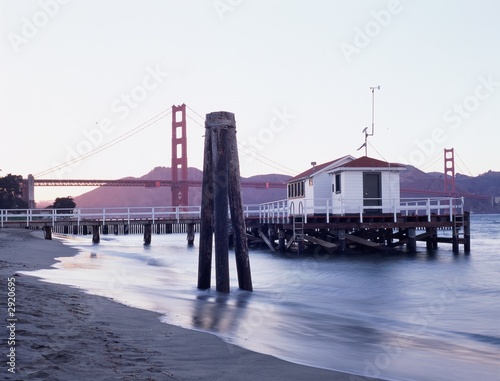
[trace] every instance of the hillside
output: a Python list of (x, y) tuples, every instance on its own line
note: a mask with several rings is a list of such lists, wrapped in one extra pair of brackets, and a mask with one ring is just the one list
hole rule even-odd
[[(153, 188), (137, 187), (101, 187), (74, 198), (78, 207), (147, 206), (162, 206), (171, 204), (171, 197), (170, 188), (166, 187)], [(457, 193), (462, 194), (478, 194), (500, 197), (500, 172), (490, 171), (474, 178), (457, 173), (456, 178)], [(401, 172), (401, 189), (408, 189), (422, 191), (443, 191), (443, 173), (426, 173), (412, 166), (407, 166), (406, 171)], [(243, 188), (242, 193), (244, 204), (256, 204), (271, 201), (286, 199), (286, 189)], [(466, 196), (466, 208), (476, 213), (500, 213), (500, 203), (492, 205), (491, 200), (484, 200)], [(166, 167), (158, 167), (140, 178), (147, 180), (167, 180), (171, 178), (171, 169)], [(271, 182), (285, 182), (290, 176), (276, 174), (266, 174), (241, 179), (242, 181)], [(189, 205), (201, 205), (201, 187), (191, 187), (189, 191)], [(196, 168), (191, 167), (187, 170), (189, 179), (198, 181), (202, 181), (202, 172)], [(424, 193), (403, 191), (401, 197), (426, 197)]]
[[(166, 187), (153, 188), (137, 187), (100, 187), (74, 198), (78, 207), (105, 207), (122, 206), (158, 206), (171, 205), (171, 193), (170, 188)], [(256, 204), (286, 198), (286, 190), (273, 188), (268, 189), (262, 188), (242, 188), (243, 203), (248, 204)], [(150, 172), (139, 178), (146, 180), (166, 180), (171, 179), (171, 169), (166, 167), (156, 167)], [(290, 176), (275, 174), (261, 175), (241, 179), (243, 181), (274, 182), (284, 182)], [(201, 205), (201, 187), (190, 187), (189, 192), (189, 205)], [(202, 182), (202, 172), (196, 168), (190, 167), (188, 170), (188, 179)]]

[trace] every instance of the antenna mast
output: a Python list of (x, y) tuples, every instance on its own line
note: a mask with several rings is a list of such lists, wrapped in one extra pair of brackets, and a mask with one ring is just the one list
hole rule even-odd
[(375, 89), (380, 90), (380, 85), (378, 86), (370, 87), (372, 94), (372, 118), (371, 129), (371, 133), (368, 133), (368, 127), (365, 127), (362, 132), (365, 134), (365, 141), (364, 143), (358, 150), (364, 147), (365, 149), (365, 156), (369, 156), (367, 154), (367, 150), (368, 146), (367, 145), (368, 137), (374, 135), (374, 97)]

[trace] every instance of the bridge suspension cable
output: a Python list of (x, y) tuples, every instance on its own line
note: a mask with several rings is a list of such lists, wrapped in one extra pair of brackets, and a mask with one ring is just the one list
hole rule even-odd
[[(238, 145), (243, 148), (242, 153), (268, 166), (283, 172), (290, 175), (295, 175), (300, 171), (297, 171), (279, 163), (263, 155), (257, 151), (238, 141)], [(204, 120), (204, 118), (198, 113), (187, 105), (185, 106), (195, 114), (201, 119)], [(197, 124), (204, 128), (204, 124), (200, 123), (188, 114), (186, 115)]]
[(114, 139), (109, 142), (95, 148), (89, 151), (63, 163), (38, 173), (33, 176), (37, 177), (42, 177), (46, 175), (68, 166), (92, 156), (109, 148), (133, 136), (147, 128), (171, 114), (171, 109), (163, 111), (146, 121), (132, 129)]

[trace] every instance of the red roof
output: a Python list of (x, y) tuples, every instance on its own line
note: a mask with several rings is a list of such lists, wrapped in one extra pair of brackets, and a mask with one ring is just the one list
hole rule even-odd
[(393, 168), (395, 167), (403, 169), (404, 165), (394, 163), (390, 163), (365, 156), (354, 160), (346, 164), (342, 165), (342, 167), (357, 168)]
[(338, 158), (332, 161), (315, 166), (301, 173), (286, 181), (287, 183), (303, 179), (308, 178), (319, 172), (332, 166), (335, 168), (399, 168), (403, 168), (406, 166), (399, 164), (386, 162), (372, 158), (366, 156), (355, 159), (347, 163), (338, 166), (334, 166), (335, 163), (349, 157), (350, 156), (343, 156), (345, 157)]
[(338, 158), (332, 161), (327, 162), (319, 165), (314, 166), (306, 171), (303, 172), (286, 181), (288, 184), (288, 182), (292, 182), (301, 179), (308, 178), (312, 176), (316, 173), (321, 171), (324, 169), (329, 167), (339, 161), (346, 158), (348, 156), (343, 156), (345, 157)]

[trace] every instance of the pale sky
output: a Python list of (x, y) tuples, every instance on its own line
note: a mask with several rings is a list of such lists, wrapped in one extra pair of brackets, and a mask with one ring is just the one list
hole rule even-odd
[[(369, 156), (414, 165), (426, 171), (442, 171), (442, 149), (455, 147), (457, 172), (475, 175), (500, 168), (498, 153), (500, 118), (500, 3), (496, 0), (403, 0), (397, 1), (305, 0), (0, 0), (0, 124), (1, 128), (0, 175), (13, 174), (43, 178), (115, 179), (127, 176), (142, 176), (157, 166), (170, 166), (171, 106), (185, 103), (188, 108), (188, 166), (202, 167), (204, 115), (214, 111), (230, 111), (236, 114), (242, 176), (269, 173), (297, 174), (309, 168), (311, 162), (323, 163), (344, 155), (363, 156), (364, 150), (355, 151), (364, 142), (363, 128), (371, 130), (372, 96), (370, 87), (381, 86), (375, 93), (375, 135), (369, 139)], [(37, 200), (80, 194), (89, 188), (36, 188)], [(68, 167), (47, 173), (50, 169), (91, 150), (96, 153)], [(139, 127), (158, 115), (165, 117), (145, 128)]]

